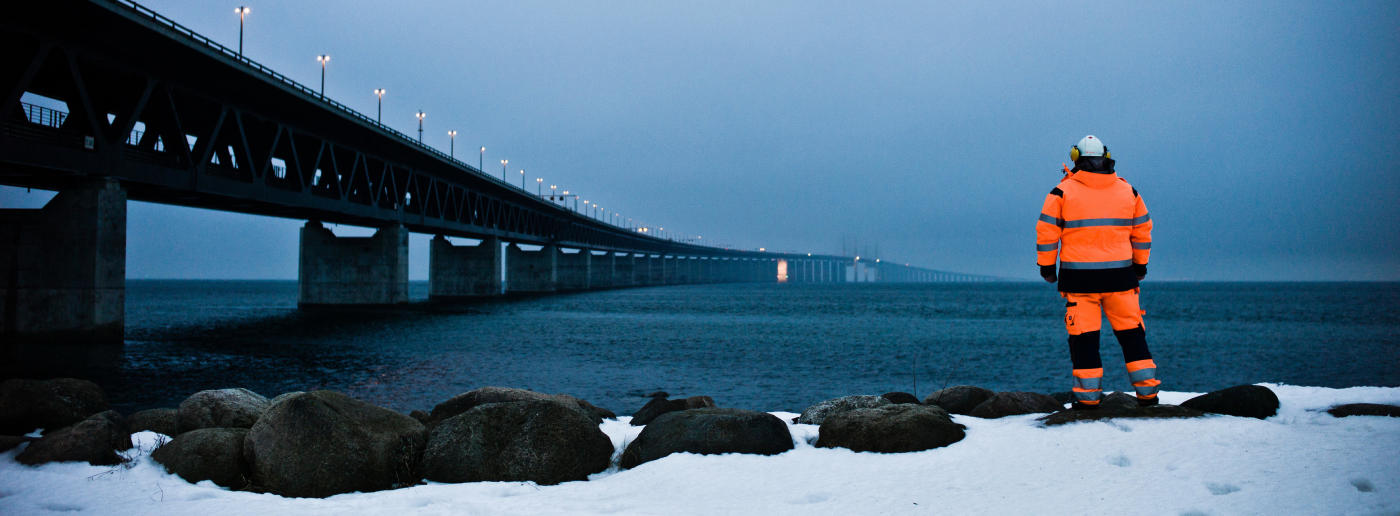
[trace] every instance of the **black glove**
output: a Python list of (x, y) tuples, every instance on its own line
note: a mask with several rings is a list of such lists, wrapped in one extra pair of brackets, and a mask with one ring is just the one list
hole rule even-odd
[(1058, 280), (1055, 265), (1046, 265), (1044, 266), (1040, 266), (1040, 275), (1046, 282), (1054, 283)]
[(1133, 269), (1135, 273), (1138, 280), (1143, 280), (1147, 273), (1147, 269), (1146, 264), (1133, 264)]

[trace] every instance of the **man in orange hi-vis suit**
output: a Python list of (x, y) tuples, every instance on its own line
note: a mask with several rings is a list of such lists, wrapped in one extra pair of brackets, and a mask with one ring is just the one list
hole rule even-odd
[(1104, 373), (1098, 348), (1103, 314), (1107, 316), (1123, 352), (1129, 377), (1141, 406), (1156, 405), (1160, 382), (1156, 377), (1156, 367), (1147, 346), (1138, 295), (1140, 281), (1145, 275), (1150, 251), (1152, 223), (1147, 210), (1136, 189), (1117, 175), (1108, 148), (1092, 134), (1081, 139), (1070, 151), (1075, 167), (1047, 196), (1037, 223), (1037, 263), (1042, 277), (1049, 282), (1059, 282), (1059, 291), (1066, 300), (1066, 323), (1074, 380), (1075, 409), (1096, 409), (1102, 397), (1100, 382)]

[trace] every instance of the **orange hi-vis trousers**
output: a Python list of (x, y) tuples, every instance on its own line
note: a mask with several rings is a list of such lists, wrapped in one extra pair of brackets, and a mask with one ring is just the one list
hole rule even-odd
[(1069, 336), (1068, 340), (1073, 368), (1074, 386), (1072, 390), (1076, 401), (1085, 405), (1098, 405), (1102, 396), (1101, 382), (1103, 371), (1099, 349), (1099, 340), (1102, 318), (1106, 314), (1122, 349), (1130, 380), (1139, 399), (1154, 399), (1157, 395), (1160, 383), (1155, 374), (1156, 366), (1147, 347), (1142, 316), (1144, 312), (1139, 308), (1138, 289), (1128, 291), (1105, 293), (1060, 293), (1066, 300), (1066, 325)]

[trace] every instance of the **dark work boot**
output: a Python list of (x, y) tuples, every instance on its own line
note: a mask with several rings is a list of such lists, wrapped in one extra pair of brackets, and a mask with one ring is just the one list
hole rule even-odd
[(1146, 407), (1158, 405), (1159, 401), (1158, 397), (1151, 398), (1138, 398), (1137, 400), (1139, 407)]
[(1071, 408), (1073, 410), (1098, 410), (1100, 405), (1096, 404), (1084, 404), (1076, 401), (1072, 403)]

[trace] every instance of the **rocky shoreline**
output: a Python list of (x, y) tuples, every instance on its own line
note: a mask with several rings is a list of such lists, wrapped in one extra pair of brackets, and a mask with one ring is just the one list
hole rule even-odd
[[(546, 485), (580, 480), (613, 467), (627, 469), (679, 452), (704, 454), (737, 453), (772, 455), (792, 450), (795, 441), (786, 422), (769, 413), (719, 407), (706, 395), (672, 400), (667, 393), (656, 393), (630, 420), (643, 428), (637, 438), (617, 448), (598, 426), (616, 414), (572, 396), (488, 386), (455, 396), (426, 412), (399, 413), (332, 391), (292, 392), (270, 398), (239, 388), (200, 391), (186, 398), (178, 407), (146, 410), (124, 416), (108, 409), (105, 394), (95, 383), (74, 379), (33, 380), (13, 379), (0, 383), (0, 452), (23, 446), (14, 460), (27, 465), (72, 461), (111, 466), (126, 460), (120, 452), (132, 448), (131, 433), (148, 430), (174, 438), (151, 452), (152, 459), (189, 482), (208, 480), (226, 488), (296, 497), (325, 497), (341, 493), (388, 490), (430, 482), (528, 481)], [(1099, 411), (1065, 410), (1066, 396), (1023, 392), (995, 392), (973, 386), (954, 386), (920, 398), (908, 393), (844, 397), (815, 403), (791, 422), (820, 426), (815, 446), (890, 454), (946, 447), (967, 437), (966, 427), (953, 421), (952, 415), (986, 418), (1043, 413), (1038, 422), (1046, 426), (1113, 418), (1185, 418), (1216, 414), (1263, 419), (1275, 415), (1280, 401), (1266, 386), (1242, 385), (1205, 394), (1180, 404), (1139, 408), (1133, 397), (1119, 392), (1106, 397)], [(1337, 417), (1360, 415), (1400, 417), (1400, 406), (1356, 403), (1333, 406), (1327, 412)]]

